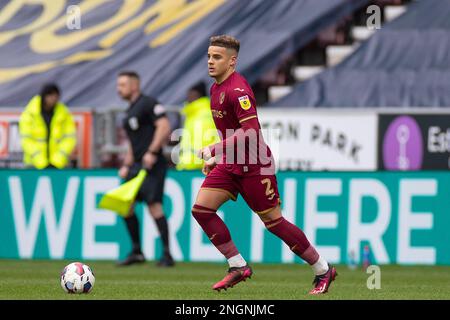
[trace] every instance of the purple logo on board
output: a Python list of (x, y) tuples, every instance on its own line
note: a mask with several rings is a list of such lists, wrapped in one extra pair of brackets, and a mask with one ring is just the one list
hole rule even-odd
[(385, 134), (383, 144), (383, 157), (384, 167), (389, 170), (417, 170), (421, 168), (423, 159), (423, 142), (420, 128), (415, 120), (409, 116), (399, 116), (392, 121)]

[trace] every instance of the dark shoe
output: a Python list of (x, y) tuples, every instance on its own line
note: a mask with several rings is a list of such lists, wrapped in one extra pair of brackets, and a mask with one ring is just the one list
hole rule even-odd
[(220, 281), (215, 284), (214, 285), (212, 289), (220, 292), (221, 289), (228, 290), (226, 289), (232, 287), (242, 281), (246, 281), (247, 278), (251, 278), (251, 277), (253, 273), (251, 267), (247, 265), (243, 267), (233, 267), (228, 269), (228, 272), (226, 276)]
[(141, 253), (131, 253), (122, 261), (118, 262), (117, 266), (128, 266), (134, 264), (141, 263), (145, 262), (145, 258), (143, 254)]
[(327, 293), (332, 281), (334, 281), (337, 275), (336, 268), (330, 265), (329, 264), (329, 269), (326, 273), (322, 275), (316, 276), (313, 282), (314, 288), (308, 294), (315, 295)]
[(172, 255), (164, 255), (159, 261), (157, 264), (158, 267), (172, 267), (176, 264), (171, 256)]

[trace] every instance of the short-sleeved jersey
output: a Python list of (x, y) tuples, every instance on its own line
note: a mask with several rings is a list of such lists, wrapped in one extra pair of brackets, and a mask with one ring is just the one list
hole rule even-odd
[[(224, 81), (220, 84), (214, 83), (211, 88), (210, 92), (211, 96), (211, 110), (216, 127), (222, 139), (226, 139), (232, 134), (234, 130), (241, 128), (243, 122), (257, 117), (256, 102), (253, 91), (245, 78), (235, 71)], [(245, 152), (245, 163), (241, 164), (237, 163), (229, 164), (231, 161), (227, 161), (224, 156), (223, 162), (228, 164), (226, 168), (236, 174), (247, 174), (249, 175), (258, 174), (260, 167), (267, 167), (267, 156), (272, 160), (270, 150), (261, 138), (265, 148), (266, 157), (261, 161), (262, 158), (257, 157), (257, 162), (249, 162), (249, 149), (247, 144)], [(259, 130), (261, 128), (258, 121)]]
[[(155, 123), (159, 118), (167, 116), (164, 107), (158, 103), (155, 99), (141, 94), (137, 100), (129, 106), (126, 112), (126, 116), (123, 122), (123, 126), (129, 138), (132, 149), (135, 162), (141, 162), (144, 155), (148, 149), (153, 139), (154, 133), (156, 128)], [(160, 149), (160, 157), (162, 157), (162, 152)]]

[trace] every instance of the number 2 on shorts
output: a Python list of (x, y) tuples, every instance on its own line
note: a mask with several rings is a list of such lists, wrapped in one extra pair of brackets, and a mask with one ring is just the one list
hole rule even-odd
[(261, 183), (266, 185), (266, 191), (265, 193), (269, 200), (271, 200), (273, 199), (275, 195), (274, 190), (275, 189), (271, 188), (271, 180), (268, 178), (264, 178), (266, 179), (261, 180)]

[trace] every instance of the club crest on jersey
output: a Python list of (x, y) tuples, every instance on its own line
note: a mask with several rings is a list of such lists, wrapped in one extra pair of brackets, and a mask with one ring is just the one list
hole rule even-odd
[(247, 110), (251, 108), (251, 103), (249, 98), (248, 95), (243, 96), (238, 98), (240, 105), (242, 109)]
[(220, 104), (224, 104), (223, 103), (225, 99), (225, 92), (221, 92), (220, 95), (220, 101), (219, 99)]

